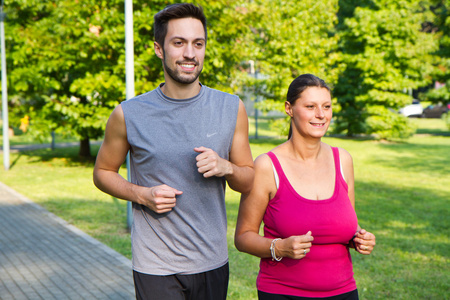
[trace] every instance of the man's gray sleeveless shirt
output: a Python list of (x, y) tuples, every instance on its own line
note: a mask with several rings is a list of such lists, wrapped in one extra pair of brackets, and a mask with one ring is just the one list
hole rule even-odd
[(239, 97), (202, 86), (199, 94), (192, 98), (178, 100), (165, 96), (159, 88), (121, 103), (124, 114), (130, 151), (130, 181), (138, 185), (150, 187), (165, 184), (183, 192), (177, 199), (176, 205), (172, 211), (164, 214), (157, 214), (146, 207), (133, 203), (133, 223), (131, 236), (132, 240), (133, 269), (138, 272), (155, 275), (192, 274), (208, 271), (222, 266), (228, 261), (227, 240), (227, 224), (225, 202), (225, 179), (220, 177), (205, 178), (198, 171), (196, 165), (196, 157), (199, 153), (195, 152), (193, 148), (202, 146), (213, 149), (223, 158), (228, 160), (236, 124), (239, 105)]

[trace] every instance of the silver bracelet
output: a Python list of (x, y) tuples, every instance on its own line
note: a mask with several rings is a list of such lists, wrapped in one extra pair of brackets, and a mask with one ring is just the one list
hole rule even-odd
[(275, 251), (275, 242), (282, 239), (278, 238), (275, 238), (277, 239), (274, 239), (271, 243), (270, 249), (272, 258), (272, 261), (281, 261), (283, 257), (277, 257)]

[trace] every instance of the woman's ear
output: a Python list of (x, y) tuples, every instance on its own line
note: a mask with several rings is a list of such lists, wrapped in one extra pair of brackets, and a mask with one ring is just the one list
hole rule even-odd
[(286, 101), (285, 104), (285, 111), (288, 116), (293, 117), (292, 108), (292, 106), (290, 102)]

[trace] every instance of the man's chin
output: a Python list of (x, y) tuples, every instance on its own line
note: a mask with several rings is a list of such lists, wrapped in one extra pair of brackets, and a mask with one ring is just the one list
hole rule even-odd
[(195, 82), (198, 79), (199, 75), (200, 74), (195, 74), (197, 75), (187, 76), (170, 76), (172, 79), (178, 83), (183, 84), (191, 84)]

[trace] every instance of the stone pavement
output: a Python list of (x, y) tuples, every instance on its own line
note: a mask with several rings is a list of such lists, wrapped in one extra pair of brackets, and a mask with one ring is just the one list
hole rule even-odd
[(0, 182), (0, 300), (19, 299), (59, 299), (135, 299), (131, 264), (130, 260), (44, 209)]

